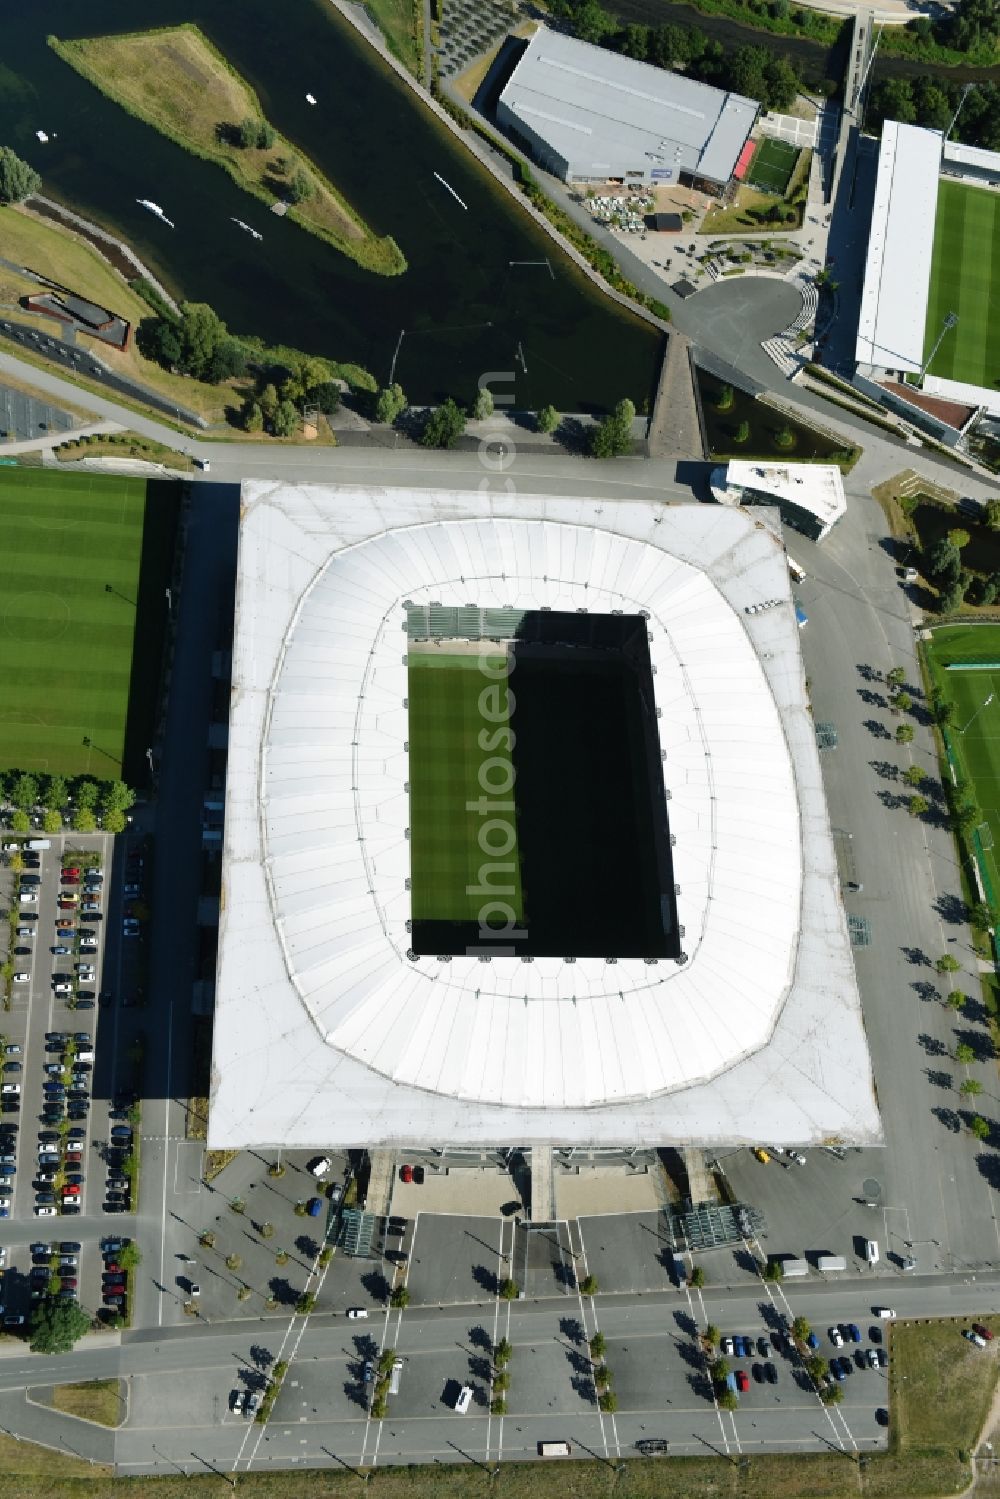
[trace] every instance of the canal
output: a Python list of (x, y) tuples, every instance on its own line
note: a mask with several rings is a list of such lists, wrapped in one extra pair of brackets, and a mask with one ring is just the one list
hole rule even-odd
[[(0, 76), (0, 136), (43, 174), (43, 191), (128, 240), (176, 297), (211, 303), (233, 330), (361, 364), (385, 382), (398, 348), (395, 373), (413, 402), (436, 401), (449, 394), (470, 400), (483, 372), (511, 372), (507, 389), (519, 409), (551, 403), (563, 411), (601, 410), (627, 394), (639, 405), (652, 396), (662, 347), (662, 336), (606, 299), (375, 56), (324, 0), (277, 6), (268, 0), (146, 0), (142, 23), (150, 27), (194, 21), (254, 87), (271, 122), (312, 157), (377, 232), (394, 235), (410, 267), (396, 279), (374, 276), (242, 193), (220, 169), (188, 154), (107, 100), (57, 58), (45, 36), (90, 36), (136, 29), (135, 0), (49, 0), (6, 12)], [(172, 231), (136, 204), (141, 197), (156, 200), (177, 226)], [(230, 221), (244, 217), (264, 234), (259, 244)], [(451, 184), (465, 208), (435, 178), (436, 171)], [(51, 137), (44, 146), (34, 136), (40, 128)]]

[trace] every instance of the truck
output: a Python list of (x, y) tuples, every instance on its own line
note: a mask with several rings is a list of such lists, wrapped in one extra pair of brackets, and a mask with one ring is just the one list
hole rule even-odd
[(540, 1457), (567, 1457), (571, 1455), (571, 1444), (566, 1441), (539, 1441), (537, 1449)]
[(817, 1256), (816, 1267), (821, 1273), (841, 1272), (846, 1271), (847, 1267), (846, 1257), (827, 1254)]
[(389, 1393), (394, 1395), (398, 1393), (401, 1374), (403, 1367), (403, 1359), (397, 1356), (393, 1362), (390, 1378)]
[(51, 841), (48, 839), (30, 839), (26, 845), (29, 850), (36, 851), (44, 851), (51, 849)]
[(790, 1257), (781, 1261), (784, 1279), (806, 1277), (809, 1273), (809, 1263), (803, 1258)]

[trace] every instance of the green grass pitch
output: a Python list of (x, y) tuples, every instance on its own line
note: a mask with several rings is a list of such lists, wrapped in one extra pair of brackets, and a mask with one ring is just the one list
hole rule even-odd
[(120, 777), (128, 708), (146, 495), (146, 480), (54, 473), (47, 470), (0, 469), (0, 514), (4, 523), (0, 556), (0, 766), (65, 774), (89, 772), (103, 778)]
[(798, 157), (798, 148), (786, 142), (771, 138), (765, 138), (760, 143), (752, 159), (748, 174), (748, 183), (764, 190), (781, 195), (786, 191)]
[[(949, 662), (1000, 663), (1000, 625), (959, 625), (934, 630), (926, 653), (934, 685), (939, 686), (956, 707), (954, 723), (945, 731), (960, 775), (969, 781), (977, 803), (993, 837), (993, 849), (984, 851), (983, 858), (994, 901), (1000, 902), (1000, 867), (996, 861), (1000, 852), (1000, 666), (984, 666), (982, 670), (948, 671)], [(992, 692), (994, 701), (983, 707)]]
[[(483, 691), (499, 686), (499, 707), (505, 705), (504, 683), (483, 672), (478, 654), (449, 654), (446, 641), (430, 655), (410, 651), (408, 676), (411, 897), (412, 920), (478, 923), (487, 897), (469, 890), (481, 884), (480, 870), (491, 863), (514, 863), (511, 875), (496, 873), (490, 883), (513, 885), (513, 893), (498, 892), (496, 897), (509, 903), (519, 921), (524, 913), (514, 812), (497, 812), (495, 817), (515, 827), (515, 842), (511, 852), (492, 854), (482, 850), (478, 836), (489, 819), (466, 807), (485, 796), (479, 773), (487, 762), (504, 761), (485, 770), (483, 779), (502, 788), (512, 759), (507, 743), (496, 738), (484, 751), (479, 734), (498, 736), (504, 726), (485, 718), (481, 698)], [(504, 795), (485, 792), (494, 802), (513, 802), (513, 791)], [(505, 656), (493, 653), (486, 659), (495, 665), (503, 662)], [(487, 699), (487, 712), (493, 711), (494, 699)]]
[(939, 377), (991, 388), (1000, 386), (1000, 195), (959, 183), (942, 180), (939, 185), (924, 341), (924, 358), (930, 354), (948, 312), (958, 314), (958, 324), (946, 333), (928, 370)]

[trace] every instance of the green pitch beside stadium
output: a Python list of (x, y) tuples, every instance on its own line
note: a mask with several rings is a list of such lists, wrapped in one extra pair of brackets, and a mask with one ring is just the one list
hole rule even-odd
[(958, 324), (945, 334), (929, 370), (939, 377), (992, 388), (1000, 384), (1000, 195), (959, 183), (942, 180), (939, 184), (924, 342), (924, 358), (930, 354), (948, 312), (958, 314)]
[[(467, 808), (483, 799), (512, 803), (514, 795), (484, 792), (483, 783), (502, 786), (507, 778), (503, 766), (513, 769), (506, 741), (499, 748), (480, 748), (480, 733), (498, 737), (505, 724), (486, 719), (480, 697), (485, 689), (499, 688), (499, 705), (506, 706), (505, 683), (483, 672), (479, 654), (448, 654), (446, 643), (429, 654), (410, 651), (408, 677), (411, 897), (412, 920), (477, 923), (487, 897), (472, 892), (480, 885), (483, 865), (507, 863), (514, 865), (511, 876), (494, 875), (492, 885), (512, 884), (513, 893), (497, 892), (497, 898), (508, 902), (519, 921), (523, 913), (515, 812), (497, 812), (495, 817), (513, 829), (514, 846), (509, 853), (485, 853), (478, 840), (489, 818)], [(493, 671), (504, 663), (502, 654), (486, 657)], [(479, 777), (486, 762), (502, 761), (492, 766)]]
[(103, 778), (121, 776), (129, 702), (146, 498), (146, 480), (0, 468), (0, 514), (4, 523), (0, 551), (0, 682), (0, 766), (72, 775), (88, 771)]
[[(1000, 689), (1000, 626), (983, 624), (935, 628), (925, 653), (933, 683), (956, 705), (955, 721), (944, 731), (959, 776), (968, 781), (989, 833), (980, 852), (994, 908), (1000, 910)], [(948, 670), (954, 664), (966, 669)], [(986, 705), (992, 693), (993, 702)]]
[(755, 151), (747, 176), (748, 184), (781, 196), (786, 192), (799, 155), (799, 148), (781, 140), (769, 137), (762, 140)]

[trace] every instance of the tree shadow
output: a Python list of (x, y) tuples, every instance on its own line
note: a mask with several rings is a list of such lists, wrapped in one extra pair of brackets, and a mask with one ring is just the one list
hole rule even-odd
[(469, 1329), (468, 1338), (472, 1346), (491, 1354), (493, 1347), (493, 1341), (488, 1331), (481, 1324)]
[(933, 967), (931, 960), (928, 956), (921, 948), (909, 947), (903, 946), (900, 950), (907, 962), (915, 966)]
[(500, 1283), (496, 1273), (484, 1265), (477, 1265), (473, 1267), (472, 1274), (474, 1282), (490, 1295), (498, 1294)]
[(969, 1046), (973, 1052), (975, 1060), (979, 1062), (993, 1059), (996, 1054), (992, 1037), (982, 1030), (962, 1029), (955, 1028), (954, 1033), (957, 1044), (963, 1044)]
[(1000, 1191), (1000, 1156), (994, 1153), (983, 1153), (976, 1156), (976, 1163), (980, 1173), (991, 1189), (995, 1191)]
[(363, 1412), (367, 1412), (368, 1404), (367, 1386), (364, 1381), (362, 1368), (356, 1379), (346, 1382), (343, 1386), (343, 1391), (349, 1403), (360, 1407)]
[(857, 692), (862, 701), (867, 705), (883, 709), (888, 708), (888, 702), (886, 698), (883, 694), (868, 688), (858, 688)]
[(925, 1074), (930, 1085), (950, 1092), (953, 1088), (953, 1074), (932, 1069), (924, 1068)]
[(311, 1261), (315, 1259), (319, 1252), (320, 1246), (314, 1239), (307, 1235), (301, 1235), (295, 1239), (295, 1247), (307, 1260)]
[(896, 810), (906, 806), (908, 798), (906, 796), (894, 793), (885, 788), (882, 788), (876, 793), (878, 798), (886, 809), (891, 810)]
[(938, 1038), (922, 1032), (918, 1037), (918, 1043), (929, 1057), (944, 1057), (949, 1056), (948, 1049), (944, 1043)]
[(585, 1331), (579, 1319), (566, 1317), (561, 1317), (559, 1323), (560, 1331), (567, 1341), (574, 1344), (579, 1344), (583, 1342), (585, 1337)]
[(597, 1403), (597, 1396), (593, 1381), (590, 1376), (574, 1375), (571, 1380), (571, 1386), (584, 1402), (594, 1407)]
[(577, 1349), (567, 1349), (564, 1354), (571, 1368), (576, 1374), (585, 1375), (592, 1378), (593, 1372), (592, 1360)]
[(872, 719), (865, 719), (863, 725), (875, 738), (890, 741), (894, 738), (889, 729), (880, 721)]
[(694, 1396), (698, 1399), (711, 1403), (714, 1397), (712, 1382), (703, 1368), (700, 1372), (694, 1372), (687, 1375), (687, 1382)]
[(891, 762), (886, 762), (882, 760), (870, 760), (869, 764), (876, 774), (887, 780), (898, 781), (900, 774), (900, 770), (899, 766)]
[(744, 1248), (735, 1249), (732, 1257), (737, 1268), (748, 1273), (756, 1273), (757, 1269), (757, 1262), (753, 1255)]
[(882, 672), (866, 663), (857, 663), (855, 667), (865, 682), (881, 682), (884, 680)]
[(576, 1290), (577, 1280), (575, 1270), (572, 1264), (562, 1261), (558, 1261), (553, 1264), (554, 1277), (557, 1284), (569, 1290)]
[(680, 1331), (688, 1337), (695, 1338), (698, 1334), (698, 1326), (693, 1316), (686, 1311), (677, 1308), (673, 1313), (673, 1319)]
[(300, 1293), (284, 1277), (271, 1277), (268, 1283), (271, 1297), (282, 1306), (293, 1306), (297, 1303)]
[(949, 1132), (956, 1134), (960, 1132), (961, 1126), (961, 1118), (956, 1110), (943, 1106), (936, 1106), (931, 1109), (932, 1114)]
[(250, 1352), (251, 1361), (261, 1370), (266, 1371), (274, 1361), (274, 1356), (269, 1350), (260, 1345), (251, 1345)]
[(676, 1339), (674, 1345), (680, 1360), (693, 1370), (704, 1372), (706, 1367), (706, 1358), (700, 1344), (685, 1340)]
[(361, 1278), (361, 1284), (373, 1301), (384, 1302), (388, 1300), (391, 1289), (385, 1274), (380, 1270), (373, 1270), (365, 1273)]
[(942, 997), (939, 990), (935, 984), (928, 980), (923, 979), (911, 982), (911, 987), (922, 1001), (927, 1002), (939, 1001)]
[(472, 1355), (469, 1359), (469, 1370), (471, 1376), (488, 1384), (492, 1374), (492, 1363), (490, 1359), (477, 1355)]

